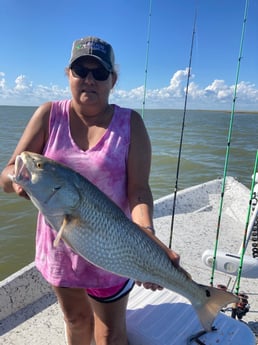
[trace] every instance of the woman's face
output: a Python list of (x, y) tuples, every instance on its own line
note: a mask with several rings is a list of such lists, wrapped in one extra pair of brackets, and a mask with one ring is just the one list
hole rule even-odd
[(68, 76), (72, 95), (74, 100), (78, 105), (87, 107), (88, 106), (93, 107), (100, 108), (107, 105), (109, 96), (111, 90), (115, 84), (117, 77), (115, 72), (111, 73), (107, 71), (97, 59), (93, 58), (85, 57), (87, 58), (81, 58), (76, 61), (68, 71)]

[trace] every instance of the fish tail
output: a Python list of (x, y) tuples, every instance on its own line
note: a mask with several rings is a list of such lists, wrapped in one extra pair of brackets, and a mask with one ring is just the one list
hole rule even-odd
[(239, 299), (237, 296), (232, 293), (216, 288), (207, 286), (200, 285), (205, 291), (207, 298), (204, 304), (200, 305), (200, 304), (193, 305), (195, 308), (198, 315), (200, 321), (202, 325), (206, 331), (212, 331), (212, 325), (217, 315), (222, 308), (230, 303), (237, 303)]

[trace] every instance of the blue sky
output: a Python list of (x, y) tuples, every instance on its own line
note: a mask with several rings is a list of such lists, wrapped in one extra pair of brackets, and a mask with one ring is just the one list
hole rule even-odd
[[(90, 35), (96, 35), (110, 42), (113, 46), (119, 71), (119, 80), (109, 100), (124, 106), (138, 108), (142, 107), (147, 43), (147, 32), (149, 16), (150, 0), (64, 0), (60, 1), (46, 0), (1, 0), (0, 25), (0, 105), (38, 105), (46, 101), (71, 97), (64, 70), (68, 63), (73, 40)], [(194, 18), (197, 13), (196, 31), (192, 59), (192, 66), (188, 98), (188, 107), (192, 109), (231, 109), (239, 52), (241, 34), (244, 16), (245, 0), (152, 0), (151, 22), (146, 95), (146, 108), (183, 108), (189, 61)], [(257, 110), (258, 90), (258, 0), (250, 0), (249, 5), (240, 71), (236, 106), (236, 110)]]

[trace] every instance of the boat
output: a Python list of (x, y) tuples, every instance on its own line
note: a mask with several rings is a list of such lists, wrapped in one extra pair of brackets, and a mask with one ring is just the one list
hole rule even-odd
[[(199, 283), (208, 285), (211, 277), (211, 267), (210, 252), (214, 247), (221, 194), (222, 183), (225, 182), (225, 189), (220, 229), (219, 248), (214, 278), (215, 286), (234, 291), (237, 279), (237, 275), (233, 269), (239, 254), (246, 224), (246, 216), (250, 199), (250, 190), (234, 178), (229, 176), (224, 180), (220, 178), (178, 191), (176, 200), (173, 193), (154, 201), (154, 222), (157, 235), (167, 246), (171, 236), (171, 217), (174, 200), (176, 201), (173, 225), (172, 248), (180, 254), (181, 265), (191, 274), (193, 279)], [(130, 295), (127, 311), (127, 319), (128, 337), (130, 345), (176, 345), (195, 344), (216, 345), (220, 344), (249, 345), (256, 344), (256, 338), (258, 327), (258, 285), (256, 280), (258, 276), (258, 259), (252, 257), (252, 248), (248, 245), (246, 251), (243, 272), (240, 282), (242, 302), (239, 306), (229, 306), (221, 311), (215, 320), (213, 331), (205, 333), (190, 302), (176, 293), (166, 290), (152, 292), (136, 285)], [(64, 325), (61, 311), (51, 288), (42, 277), (35, 267), (34, 262), (0, 282), (0, 343), (7, 345), (16, 344), (44, 345), (49, 344), (65, 344)]]

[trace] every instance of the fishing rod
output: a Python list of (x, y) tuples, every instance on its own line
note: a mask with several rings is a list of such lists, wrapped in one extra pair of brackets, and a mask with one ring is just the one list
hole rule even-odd
[(174, 221), (176, 204), (176, 200), (178, 188), (178, 184), (180, 167), (181, 159), (182, 147), (184, 131), (185, 123), (186, 112), (189, 86), (189, 84), (191, 73), (192, 58), (193, 52), (194, 40), (196, 29), (196, 23), (197, 13), (195, 13), (194, 21), (193, 26), (191, 44), (189, 62), (188, 69), (187, 82), (185, 95), (184, 106), (183, 117), (182, 122), (181, 133), (179, 149), (178, 159), (177, 161), (176, 178), (174, 190), (173, 206), (172, 210), (171, 227), (170, 232), (169, 247), (171, 250), (174, 225)]
[(252, 181), (250, 198), (247, 215), (246, 222), (245, 230), (244, 233), (243, 242), (241, 250), (240, 260), (237, 278), (236, 288), (235, 289), (235, 293), (238, 294), (239, 292), (240, 287), (240, 283), (242, 272), (244, 257), (246, 251), (247, 245), (247, 237), (248, 227), (250, 219), (251, 212), (252, 206), (252, 202), (256, 180), (256, 175), (258, 163), (258, 151), (257, 149), (256, 155), (256, 159), (255, 161)]
[(147, 44), (146, 55), (145, 68), (144, 87), (144, 92), (142, 106), (142, 118), (144, 118), (145, 105), (146, 97), (146, 93), (147, 79), (148, 71), (149, 53), (150, 39), (151, 25), (152, 7), (152, 0), (150, 0), (149, 5), (149, 16), (147, 34)]
[(249, 0), (246, 0), (244, 14), (240, 44), (239, 54), (237, 67), (235, 84), (234, 89), (232, 105), (229, 128), (228, 133), (226, 153), (224, 167), (222, 184), (221, 191), (221, 195), (219, 209), (217, 226), (214, 250), (212, 262), (212, 271), (210, 281), (210, 285), (214, 286), (213, 285), (215, 268), (216, 266), (216, 260), (218, 247), (220, 228), (224, 198), (225, 189), (229, 157), (231, 140), (233, 126), (236, 100), (238, 83), (241, 63), (245, 31), (246, 27), (247, 16)]

